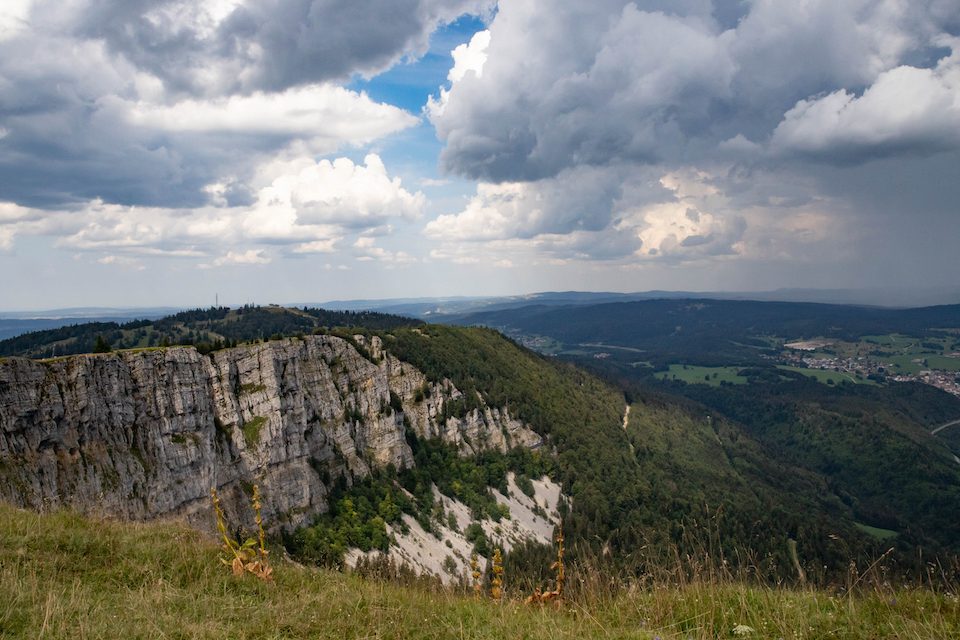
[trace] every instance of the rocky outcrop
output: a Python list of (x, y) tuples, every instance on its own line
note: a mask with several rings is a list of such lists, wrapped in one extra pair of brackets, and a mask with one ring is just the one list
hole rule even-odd
[(259, 482), (265, 497), (264, 519), (284, 527), (298, 526), (326, 509), (329, 487), (341, 477), (349, 481), (379, 467), (413, 465), (406, 429), (421, 437), (442, 437), (467, 454), (488, 447), (539, 446), (539, 437), (503, 409), (484, 405), (460, 417), (444, 416), (444, 404), (461, 396), (449, 380), (431, 384), (419, 370), (385, 352), (379, 338), (354, 337), (354, 343), (334, 336), (311, 336), (224, 349), (204, 357), (191, 347), (128, 351), (40, 361), (15, 358), (0, 361), (0, 499), (34, 509), (69, 507), (83, 512), (137, 520), (180, 516), (203, 527), (210, 523), (209, 489), (219, 488), (229, 515), (244, 515), (248, 485)]
[[(403, 527), (387, 525), (387, 531), (393, 541), (388, 552), (374, 551), (364, 552), (354, 548), (346, 554), (345, 563), (354, 569), (362, 562), (381, 561), (385, 559), (397, 566), (405, 566), (418, 575), (433, 575), (445, 584), (472, 584), (470, 560), (475, 545), (467, 539), (466, 531), (473, 523), (478, 524), (491, 544), (508, 552), (518, 544), (529, 542), (553, 545), (555, 528), (561, 524), (560, 509), (561, 501), (570, 504), (570, 498), (561, 493), (561, 487), (547, 477), (531, 481), (532, 494), (527, 496), (517, 484), (515, 474), (511, 471), (507, 476), (507, 495), (494, 490), (493, 495), (498, 504), (509, 514), (497, 521), (487, 518), (476, 520), (469, 507), (453, 497), (443, 495), (434, 487), (434, 499), (444, 517), (437, 518), (431, 525), (431, 531), (426, 531), (418, 520), (406, 514), (403, 515)], [(478, 557), (482, 570), (486, 569), (486, 559)]]

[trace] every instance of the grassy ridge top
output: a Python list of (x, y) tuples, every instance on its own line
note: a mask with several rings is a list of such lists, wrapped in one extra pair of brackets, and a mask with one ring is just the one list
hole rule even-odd
[(263, 583), (249, 576), (235, 578), (218, 562), (216, 544), (179, 525), (140, 525), (93, 521), (68, 513), (38, 515), (0, 505), (0, 638), (116, 637), (121, 638), (545, 638), (732, 638), (735, 625), (746, 625), (756, 630), (746, 637), (816, 638), (821, 637), (870, 638), (891, 637), (948, 638), (960, 636), (960, 605), (955, 597), (921, 589), (873, 590), (842, 597), (821, 591), (757, 587), (694, 580), (682, 586), (657, 585), (620, 594), (588, 586), (603, 581), (575, 573), (568, 575), (575, 583), (585, 578), (588, 585), (558, 608), (532, 608), (521, 604), (507, 577), (507, 599), (500, 605), (451, 592), (367, 581), (354, 576), (277, 562), (274, 583)]

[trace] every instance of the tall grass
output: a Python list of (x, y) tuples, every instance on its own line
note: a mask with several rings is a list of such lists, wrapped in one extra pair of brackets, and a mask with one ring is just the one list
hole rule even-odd
[(0, 505), (0, 638), (528, 638), (532, 639), (639, 638), (730, 638), (737, 624), (754, 628), (758, 638), (960, 638), (960, 610), (955, 591), (918, 585), (897, 588), (883, 584), (877, 567), (858, 571), (848, 590), (823, 590), (741, 581), (725, 572), (722, 563), (700, 563), (698, 574), (687, 564), (636, 580), (608, 574), (606, 565), (581, 561), (567, 565), (564, 598), (560, 607), (525, 607), (520, 594), (507, 589), (500, 604), (474, 599), (467, 588), (462, 590), (426, 588), (305, 567), (276, 558), (272, 582), (232, 576), (218, 563), (219, 543), (177, 524), (127, 524), (86, 519), (70, 513), (36, 514)]

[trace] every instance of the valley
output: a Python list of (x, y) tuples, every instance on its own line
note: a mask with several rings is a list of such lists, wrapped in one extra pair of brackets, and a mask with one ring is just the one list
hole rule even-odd
[[(917, 381), (900, 382), (840, 366), (816, 369), (802, 359), (950, 358), (950, 334), (870, 333), (858, 338), (831, 319), (833, 338), (775, 330), (776, 314), (769, 314), (760, 328), (735, 328), (749, 303), (727, 302), (712, 316), (708, 302), (653, 301), (634, 318), (617, 316), (596, 336), (570, 320), (593, 313), (593, 308), (510, 310), (531, 330), (562, 346), (559, 355), (539, 356), (489, 329), (434, 325), (392, 316), (274, 307), (186, 312), (142, 326), (114, 328), (104, 335), (97, 324), (22, 336), (0, 344), (10, 357), (0, 362), (3, 436), (0, 449), (7, 501), (30, 506), (49, 504), (146, 520), (180, 517), (208, 529), (207, 485), (219, 487), (230, 515), (250, 522), (244, 496), (254, 481), (265, 491), (264, 518), (292, 556), (327, 567), (403, 567), (456, 585), (466, 581), (470, 555), (501, 547), (523, 585), (542, 580), (554, 528), (562, 526), (575, 560), (610, 556), (619, 571), (639, 575), (675, 554), (708, 547), (711, 556), (749, 565), (756, 580), (782, 580), (796, 577), (789, 545), (796, 544), (808, 579), (825, 584), (843, 574), (851, 557), (867, 559), (894, 545), (891, 570), (906, 577), (919, 569), (909, 554), (914, 545), (949, 558), (960, 549), (960, 532), (948, 514), (960, 508), (959, 440), (950, 429), (929, 433), (960, 415), (960, 399)], [(20, 357), (110, 335), (121, 347), (144, 331), (197, 344), (124, 348), (99, 354), (25, 360)], [(714, 344), (679, 363), (677, 347)], [(543, 320), (555, 312), (568, 318), (561, 326)], [(797, 324), (796, 308), (775, 304)], [(949, 326), (941, 309), (934, 311), (938, 327)], [(805, 324), (822, 329), (824, 321), (809, 317)], [(693, 313), (692, 327), (677, 320)]]

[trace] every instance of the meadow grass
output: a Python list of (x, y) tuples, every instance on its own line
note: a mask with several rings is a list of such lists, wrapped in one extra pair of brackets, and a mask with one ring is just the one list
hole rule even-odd
[(571, 566), (566, 576), (575, 594), (556, 606), (524, 606), (506, 579), (504, 602), (497, 603), (455, 591), (396, 585), (277, 560), (272, 582), (234, 575), (218, 561), (218, 543), (178, 524), (130, 524), (92, 520), (70, 513), (38, 514), (0, 505), (0, 638), (550, 638), (729, 638), (738, 624), (754, 629), (749, 638), (960, 638), (960, 607), (955, 594), (920, 588), (874, 588), (844, 595), (809, 589), (758, 586), (706, 576), (674, 583), (647, 581), (644, 587), (622, 587), (601, 572), (584, 573)]
[(895, 538), (899, 535), (897, 531), (872, 526), (857, 522), (854, 522), (855, 526), (862, 531), (880, 540), (887, 540)]
[(801, 374), (814, 379), (824, 384), (829, 384), (829, 380), (838, 385), (848, 381), (857, 384), (864, 384), (872, 386), (879, 386), (875, 381), (865, 378), (857, 378), (854, 374), (823, 369), (804, 368), (786, 365), (778, 365), (777, 368)]
[(737, 375), (742, 367), (731, 366), (713, 367), (677, 364), (671, 364), (668, 371), (655, 374), (657, 378), (665, 380), (677, 379), (690, 384), (705, 384), (718, 387), (722, 381), (733, 384), (746, 384), (749, 380), (744, 376)]

